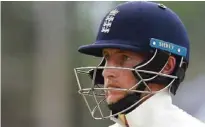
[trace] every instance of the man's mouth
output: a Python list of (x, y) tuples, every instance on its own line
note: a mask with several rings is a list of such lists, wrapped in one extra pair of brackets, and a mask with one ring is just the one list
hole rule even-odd
[(105, 97), (108, 104), (117, 102), (119, 99), (120, 101), (121, 97), (122, 99), (125, 94), (124, 91), (122, 91), (121, 92), (120, 87), (112, 86), (108, 86), (110, 87), (106, 87), (108, 88), (105, 92)]
[(106, 92), (112, 92), (116, 91), (117, 92), (119, 90), (116, 90), (121, 88), (116, 86), (111, 86), (111, 85), (107, 87), (105, 88), (107, 88)]
[(112, 86), (110, 86), (106, 88), (110, 89), (114, 88), (113, 89), (119, 88), (121, 87)]
[(112, 86), (108, 86), (106, 92), (105, 90), (106, 96), (107, 97), (111, 95), (116, 95), (122, 93), (122, 91), (118, 90), (122, 87)]

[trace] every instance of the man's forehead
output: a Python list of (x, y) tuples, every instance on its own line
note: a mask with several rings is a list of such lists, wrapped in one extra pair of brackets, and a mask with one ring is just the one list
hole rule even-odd
[(103, 54), (106, 53), (112, 53), (110, 54), (117, 53), (123, 53), (134, 54), (132, 55), (136, 54), (137, 55), (142, 53), (136, 52), (125, 50), (113, 48), (106, 48), (104, 49), (103, 50)]
[(131, 51), (119, 49), (113, 48), (105, 48), (104, 50), (103, 48), (103, 53), (110, 53), (108, 52), (113, 53), (136, 53)]

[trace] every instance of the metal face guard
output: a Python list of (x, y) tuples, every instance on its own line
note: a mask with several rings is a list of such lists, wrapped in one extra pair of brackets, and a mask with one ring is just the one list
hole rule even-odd
[[(157, 53), (157, 49), (156, 49), (152, 57), (145, 63), (141, 65), (134, 68), (113, 67), (96, 66), (82, 67), (75, 68), (74, 70), (79, 90), (78, 91), (78, 92), (83, 98), (93, 118), (98, 120), (99, 119), (104, 119), (116, 116), (127, 111), (141, 102), (146, 98), (151, 95), (153, 95), (160, 92), (169, 89), (170, 91), (170, 87), (173, 83), (178, 77), (173, 75), (163, 74), (162, 71), (166, 65), (167, 63), (164, 66), (159, 72), (149, 71), (150, 70), (145, 70), (139, 69), (142, 67), (146, 65), (152, 61), (155, 57)], [(138, 76), (140, 77), (140, 80), (132, 87), (128, 89), (118, 88), (104, 88), (103, 85), (105, 84), (97, 84), (100, 82), (96, 82), (97, 71), (101, 70), (102, 71), (104, 69), (117, 69), (135, 71)], [(125, 91), (128, 93), (143, 93), (147, 94), (147, 95), (143, 97), (138, 101), (129, 107), (117, 113), (113, 114), (112, 114), (110, 110), (105, 116), (103, 109), (101, 108), (103, 104), (107, 105), (106, 100), (105, 92), (110, 90), (121, 91)], [(162, 89), (158, 91), (153, 91), (151, 90), (146, 82), (150, 81), (157, 77), (158, 76), (166, 77), (172, 79), (169, 84), (168, 84)], [(83, 88), (83, 86), (80, 81), (79, 74), (85, 74), (89, 76), (90, 76), (90, 72), (91, 70), (93, 71), (91, 79), (91, 83), (90, 87)], [(141, 83), (143, 83), (148, 90), (149, 91), (142, 91), (135, 89)], [(154, 76), (150, 78), (144, 79), (141, 77), (140, 73), (152, 74)], [(91, 106), (87, 98), (87, 97), (92, 97), (96, 106), (92, 107)], [(183, 61), (183, 57), (182, 56), (181, 61), (181, 62), (179, 66), (181, 66)], [(97, 111), (99, 115), (95, 115)]]

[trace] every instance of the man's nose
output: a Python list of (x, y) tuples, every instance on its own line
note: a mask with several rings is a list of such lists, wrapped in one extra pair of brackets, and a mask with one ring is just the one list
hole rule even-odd
[(106, 64), (104, 69), (103, 70), (102, 74), (104, 78), (113, 78), (117, 77), (118, 73), (119, 75), (118, 69), (110, 68), (105, 68), (108, 67), (116, 67), (116, 65), (112, 64)]

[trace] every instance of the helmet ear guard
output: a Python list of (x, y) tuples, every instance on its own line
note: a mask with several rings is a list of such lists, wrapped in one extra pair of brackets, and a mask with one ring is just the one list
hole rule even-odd
[(176, 76), (178, 77), (172, 84), (172, 85), (170, 89), (171, 93), (173, 93), (175, 95), (180, 83), (184, 80), (185, 74), (185, 70), (184, 69), (180, 67), (180, 69), (179, 67), (177, 71), (176, 72)]
[[(159, 49), (156, 55), (153, 59), (152, 61), (151, 61), (147, 64), (146, 65), (139, 68), (136, 68), (142, 70), (147, 70), (156, 72), (161, 73), (161, 72), (166, 65), (168, 61), (169, 57), (171, 55), (175, 57), (176, 61), (175, 69), (174, 70), (170, 75), (178, 76), (172, 84), (170, 88), (170, 92), (175, 95), (179, 85), (184, 79), (185, 77), (185, 72), (187, 68), (187, 65), (185, 61), (183, 61), (183, 57), (177, 56), (170, 53), (163, 51), (159, 51)], [(139, 77), (136, 73), (134, 70), (133, 73), (134, 75), (138, 80), (147, 79), (152, 79), (148, 81), (145, 82), (148, 83), (153, 83), (162, 84), (166, 86), (173, 80), (171, 78), (158, 75), (154, 74), (150, 74), (142, 72), (138, 72), (140, 74), (141, 78), (141, 79)], [(145, 89), (145, 85), (141, 84), (139, 84), (139, 89), (141, 90)], [(149, 59), (139, 65), (134, 66), (137, 67), (146, 63), (150, 58)]]
[(177, 63), (175, 64), (177, 64), (173, 73), (174, 74), (178, 77), (173, 83), (170, 89), (171, 92), (175, 95), (180, 83), (183, 82), (183, 81), (185, 77), (185, 73), (188, 66), (187, 62), (182, 60), (184, 60), (184, 59), (178, 56), (175, 56)]

